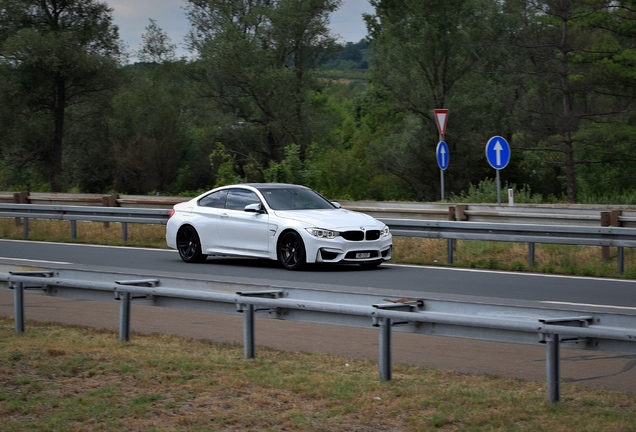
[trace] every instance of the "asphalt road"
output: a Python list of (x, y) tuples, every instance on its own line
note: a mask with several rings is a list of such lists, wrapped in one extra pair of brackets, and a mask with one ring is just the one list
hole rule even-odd
[(384, 264), (377, 269), (369, 270), (356, 265), (328, 266), (322, 265), (310, 266), (307, 270), (295, 272), (285, 270), (273, 261), (248, 259), (210, 258), (203, 264), (187, 264), (182, 262), (175, 251), (166, 250), (105, 247), (66, 244), (0, 240), (0, 259), (11, 261), (28, 261), (45, 266), (49, 265), (103, 267), (156, 275), (163, 274), (185, 274), (196, 277), (222, 279), (307, 288), (326, 285), (344, 290), (371, 288), (389, 295), (398, 295), (402, 292), (416, 292), (423, 296), (459, 296), (468, 300), (483, 301), (496, 299), (514, 302), (528, 301), (559, 305), (564, 304), (585, 305), (628, 314), (636, 314), (636, 281), (632, 280), (572, 277), (522, 273)]
[[(636, 281), (587, 278), (578, 278), (428, 267), (384, 265), (374, 270), (365, 270), (357, 266), (317, 266), (298, 272), (285, 271), (274, 262), (244, 259), (215, 258), (198, 265), (186, 264), (172, 251), (0, 240), (0, 263), (113, 271), (158, 276), (163, 275), (197, 277), (304, 288), (325, 287), (359, 291), (367, 289), (392, 295), (416, 292), (423, 297), (520, 304), (541, 302), (547, 307), (554, 302), (559, 309), (564, 304), (583, 305), (587, 308), (636, 315)], [(485, 373), (537, 381), (538, 391), (544, 391), (545, 367), (545, 349), (541, 347), (396, 333), (393, 340), (394, 363), (449, 369), (462, 373)], [(264, 319), (258, 321), (257, 345), (292, 351), (310, 351), (355, 358), (378, 359), (378, 333), (372, 329), (356, 329)], [(242, 342), (242, 317), (138, 306), (133, 306), (132, 330), (136, 332), (153, 333), (160, 332), (224, 342)], [(561, 372), (563, 381), (582, 385), (607, 388), (636, 393), (636, 355), (570, 350), (563, 348), (561, 354)], [(30, 319), (115, 329), (118, 325), (118, 305), (27, 294), (26, 317)], [(0, 316), (13, 316), (12, 292), (0, 291)]]

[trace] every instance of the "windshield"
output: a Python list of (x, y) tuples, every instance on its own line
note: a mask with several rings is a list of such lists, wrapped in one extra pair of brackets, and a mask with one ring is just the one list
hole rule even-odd
[(274, 210), (291, 210), (314, 209), (334, 209), (335, 207), (326, 199), (311, 189), (295, 188), (265, 188), (260, 190), (267, 202), (270, 208)]

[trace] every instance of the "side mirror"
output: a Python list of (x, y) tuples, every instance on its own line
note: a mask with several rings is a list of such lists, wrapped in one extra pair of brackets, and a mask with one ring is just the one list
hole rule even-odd
[(338, 210), (339, 208), (340, 210), (341, 206), (339, 202), (332, 201), (331, 204), (335, 206)]
[(245, 207), (244, 210), (245, 212), (260, 213), (264, 213), (264, 211), (261, 203), (253, 203), (255, 204), (250, 204)]

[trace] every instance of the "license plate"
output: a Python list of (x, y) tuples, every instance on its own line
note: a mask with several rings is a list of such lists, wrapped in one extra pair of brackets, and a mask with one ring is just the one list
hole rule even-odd
[(367, 252), (365, 253), (356, 253), (356, 258), (359, 259), (364, 259), (369, 258), (371, 257), (371, 253)]

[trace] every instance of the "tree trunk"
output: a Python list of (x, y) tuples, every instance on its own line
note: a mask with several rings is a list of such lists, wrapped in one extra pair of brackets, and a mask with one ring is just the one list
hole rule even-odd
[(563, 107), (561, 125), (561, 134), (563, 139), (565, 158), (566, 182), (566, 191), (568, 203), (576, 203), (576, 187), (574, 151), (572, 136), (572, 131), (575, 126), (575, 122), (572, 105), (572, 94), (569, 77), (570, 73), (568, 65), (568, 33), (569, 29), (567, 20), (562, 20), (562, 36), (560, 45), (561, 55), (561, 86)]
[(53, 109), (54, 121), (54, 130), (53, 145), (51, 157), (51, 163), (49, 173), (49, 180), (51, 188), (53, 192), (61, 192), (60, 176), (62, 172), (62, 162), (63, 148), (64, 126), (66, 95), (66, 85), (64, 78), (58, 77), (55, 78), (55, 96)]

